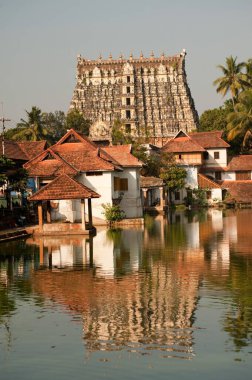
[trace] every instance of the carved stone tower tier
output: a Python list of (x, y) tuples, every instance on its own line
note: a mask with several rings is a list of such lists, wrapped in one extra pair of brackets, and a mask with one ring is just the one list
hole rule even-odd
[(77, 56), (77, 81), (70, 107), (71, 110), (75, 108), (84, 114), (86, 118), (91, 120), (92, 124), (89, 136), (95, 140), (109, 139), (111, 132), (111, 128), (117, 119), (121, 122), (125, 132), (134, 136), (140, 136), (146, 133), (152, 139), (160, 140), (173, 136), (181, 129), (188, 131), (198, 128), (198, 115), (186, 80), (185, 63), (185, 50), (180, 54), (169, 58), (163, 54), (157, 59), (152, 52), (150, 58), (144, 58), (142, 54), (137, 59), (130, 55), (129, 59), (125, 59), (121, 56), (117, 59), (113, 59), (111, 55), (105, 60), (101, 57), (97, 60), (90, 60)]

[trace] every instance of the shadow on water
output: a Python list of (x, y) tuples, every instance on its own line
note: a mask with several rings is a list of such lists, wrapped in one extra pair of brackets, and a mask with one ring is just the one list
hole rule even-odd
[(192, 359), (195, 354), (195, 332), (199, 327), (197, 323), (197, 311), (200, 306), (202, 290), (209, 292), (229, 307), (224, 308), (220, 326), (228, 335), (233, 348), (238, 351), (251, 344), (252, 320), (252, 285), (251, 281), (252, 269), (252, 237), (250, 231), (251, 210), (233, 211), (210, 210), (200, 213), (177, 212), (166, 217), (146, 217), (145, 228), (133, 229), (100, 229), (94, 238), (80, 237), (57, 237), (29, 238), (25, 241), (14, 242), (1, 245), (0, 266), (0, 324), (6, 324), (16, 309), (18, 299), (32, 299), (40, 306), (48, 299), (62, 306), (67, 313), (81, 316), (83, 327), (83, 339), (86, 349), (92, 352), (101, 350), (109, 351), (124, 350), (145, 355), (153, 351), (160, 351), (164, 357), (177, 357), (183, 359)]

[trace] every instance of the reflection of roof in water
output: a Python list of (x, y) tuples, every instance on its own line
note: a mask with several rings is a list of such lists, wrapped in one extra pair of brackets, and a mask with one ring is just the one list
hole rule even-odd
[(87, 347), (91, 350), (112, 350), (127, 347), (127, 349), (141, 347), (148, 350), (159, 349), (165, 352), (170, 351), (186, 359), (190, 358), (192, 350), (192, 334), (193, 314), (196, 306), (199, 281), (198, 275), (192, 268), (190, 261), (179, 260), (172, 264), (168, 271), (166, 265), (158, 263), (153, 263), (151, 273), (140, 272), (132, 273), (116, 278), (97, 278), (94, 271), (90, 270), (74, 271), (70, 270), (62, 271), (60, 277), (57, 272), (49, 271), (36, 272), (33, 281), (33, 290), (63, 305), (73, 313), (81, 314), (84, 324), (84, 336)]

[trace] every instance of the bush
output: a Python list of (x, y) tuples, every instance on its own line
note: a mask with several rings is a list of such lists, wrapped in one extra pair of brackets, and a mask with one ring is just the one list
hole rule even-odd
[(125, 216), (125, 215), (124, 211), (121, 210), (119, 205), (112, 205), (109, 203), (105, 203), (107, 204), (102, 204), (102, 206), (104, 209), (103, 215), (104, 214), (107, 221), (111, 222), (118, 221), (122, 220)]
[(203, 207), (207, 206), (208, 203), (206, 197), (206, 190), (204, 189), (199, 188), (197, 189), (192, 189), (194, 190), (187, 189), (187, 195), (184, 199), (186, 206), (198, 206)]

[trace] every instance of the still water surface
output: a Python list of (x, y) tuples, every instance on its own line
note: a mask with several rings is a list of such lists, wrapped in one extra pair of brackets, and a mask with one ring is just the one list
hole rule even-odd
[(167, 217), (147, 218), (145, 228), (108, 230), (100, 229), (92, 240), (82, 237), (64, 238), (55, 237), (30, 239), (0, 244), (0, 380), (89, 379), (203, 379), (227, 379), (250, 378), (252, 371), (252, 210), (227, 211), (210, 210), (196, 214), (176, 213)]

